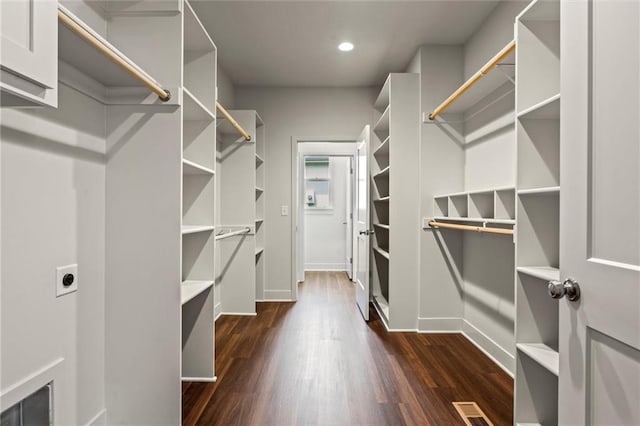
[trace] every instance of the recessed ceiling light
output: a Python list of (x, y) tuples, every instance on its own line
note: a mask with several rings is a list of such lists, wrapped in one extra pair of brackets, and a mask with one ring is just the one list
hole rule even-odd
[(342, 42), (338, 47), (339, 50), (345, 52), (353, 50), (354, 46), (352, 43), (348, 42)]

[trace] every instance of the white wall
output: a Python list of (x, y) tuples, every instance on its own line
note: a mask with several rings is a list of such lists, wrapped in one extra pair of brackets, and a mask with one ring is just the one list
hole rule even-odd
[(347, 240), (346, 230), (347, 226), (347, 203), (346, 197), (348, 181), (347, 177), (350, 169), (349, 158), (343, 157), (330, 157), (330, 188), (333, 208), (329, 210), (322, 210), (304, 209), (304, 271), (325, 271), (329, 270), (346, 271), (348, 266), (346, 262), (347, 254), (346, 250)]
[[(85, 424), (105, 407), (105, 266), (105, 164), (103, 155), (105, 142), (105, 107), (64, 86), (60, 86), (59, 109), (2, 110), (1, 144), (2, 260), (1, 331), (2, 337), (0, 386), (4, 391), (59, 358), (65, 358), (55, 384), (56, 424)], [(79, 290), (75, 293), (55, 298), (55, 267), (78, 263)]]
[(236, 107), (257, 110), (265, 122), (266, 132), (266, 156), (265, 160), (266, 174), (266, 212), (265, 225), (267, 234), (265, 252), (266, 268), (265, 299), (290, 299), (292, 295), (292, 241), (291, 228), (295, 215), (281, 216), (281, 206), (292, 207), (292, 138), (321, 141), (332, 140), (356, 140), (366, 124), (371, 124), (374, 117), (374, 110), (372, 106), (379, 88), (266, 88), (236, 87)]
[(232, 81), (218, 60), (217, 73), (217, 78), (218, 100), (226, 109), (233, 109), (235, 106), (235, 87)]
[[(512, 361), (515, 350), (513, 331), (514, 305), (513, 283), (514, 253), (513, 239), (506, 237), (483, 236), (455, 231), (424, 231), (421, 240), (421, 290), (420, 329), (425, 330), (463, 330), (481, 346), (509, 368), (513, 367)], [(421, 128), (422, 158), (421, 188), (423, 217), (433, 216), (433, 196), (451, 192), (515, 186), (515, 150), (513, 86), (496, 69), (477, 84), (495, 86), (496, 90), (464, 114), (443, 115), (443, 119), (454, 120), (468, 119), (463, 125), (447, 125), (423, 124)], [(513, 38), (513, 24), (516, 15), (526, 6), (526, 2), (501, 2), (464, 46), (422, 46), (409, 66), (413, 72), (420, 68), (422, 86), (421, 90), (422, 112), (429, 112), (483, 65)], [(477, 136), (466, 145), (461, 138), (464, 134)], [(468, 117), (491, 103), (490, 107), (474, 117)], [(500, 123), (511, 123), (505, 127)]]

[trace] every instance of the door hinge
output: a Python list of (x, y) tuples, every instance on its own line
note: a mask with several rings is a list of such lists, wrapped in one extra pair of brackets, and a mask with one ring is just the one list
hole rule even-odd
[(354, 169), (352, 168), (350, 168), (350, 174), (353, 175), (354, 173)]

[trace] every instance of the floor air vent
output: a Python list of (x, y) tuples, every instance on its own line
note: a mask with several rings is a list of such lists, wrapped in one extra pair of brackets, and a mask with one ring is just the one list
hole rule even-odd
[(452, 402), (455, 408), (467, 426), (493, 426), (493, 424), (475, 402)]
[(0, 418), (0, 426), (39, 426), (52, 425), (52, 383), (46, 385), (24, 399), (15, 404), (1, 413)]

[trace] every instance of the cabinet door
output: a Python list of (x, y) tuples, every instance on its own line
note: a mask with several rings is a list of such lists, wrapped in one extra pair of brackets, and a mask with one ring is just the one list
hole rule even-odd
[[(0, 53), (0, 65), (2, 69), (2, 90), (16, 96), (32, 100), (37, 103), (50, 103), (43, 100), (48, 96), (47, 91), (55, 90), (57, 83), (58, 30), (57, 25), (57, 0), (2, 0), (0, 4)], [(3, 95), (3, 100), (8, 99)]]

